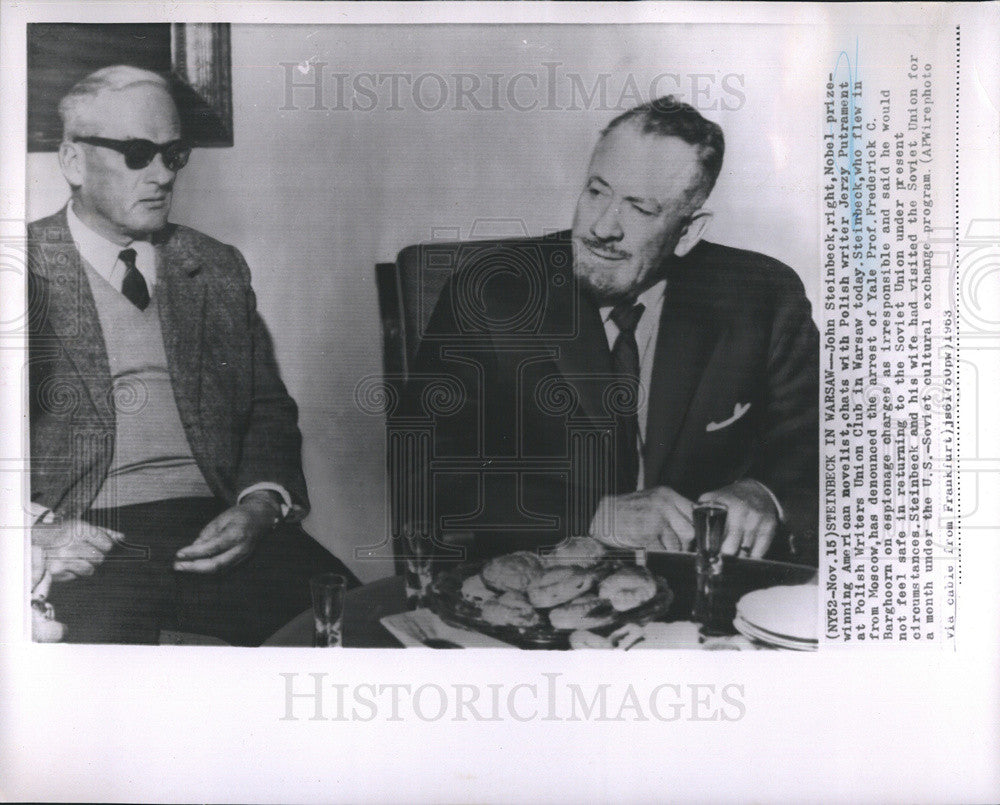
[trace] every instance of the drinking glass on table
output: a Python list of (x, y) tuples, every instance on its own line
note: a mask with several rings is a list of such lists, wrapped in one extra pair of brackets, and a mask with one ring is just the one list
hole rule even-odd
[(346, 577), (333, 573), (324, 573), (311, 577), (310, 582), (314, 619), (314, 647), (340, 647), (342, 643), (342, 624), (346, 585)]
[(426, 605), (433, 575), (432, 562), (432, 538), (429, 527), (422, 523), (404, 525), (400, 535), (399, 545), (405, 565), (404, 573), (407, 602), (412, 610)]
[(723, 619), (721, 596), (723, 562), (721, 550), (726, 530), (727, 507), (719, 503), (704, 503), (695, 506), (693, 512), (695, 536), (697, 585), (692, 619), (702, 625), (700, 631), (703, 636), (712, 636), (731, 633), (730, 624)]

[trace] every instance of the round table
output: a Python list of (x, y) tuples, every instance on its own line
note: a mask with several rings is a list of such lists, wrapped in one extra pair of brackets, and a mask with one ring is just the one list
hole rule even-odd
[[(407, 607), (403, 577), (396, 576), (377, 580), (348, 592), (345, 597), (343, 627), (343, 645), (350, 648), (399, 648), (403, 645), (379, 622), (381, 618), (403, 612)], [(757, 589), (786, 584), (804, 584), (815, 580), (817, 571), (812, 567), (785, 563), (726, 556), (723, 565), (724, 589), (720, 605), (734, 614), (736, 602), (746, 593)], [(649, 553), (645, 561), (649, 570), (665, 578), (676, 595), (664, 621), (690, 620), (696, 585), (695, 556), (689, 553)], [(307, 610), (293, 619), (264, 642), (264, 646), (306, 647), (313, 644), (313, 619), (311, 610)]]

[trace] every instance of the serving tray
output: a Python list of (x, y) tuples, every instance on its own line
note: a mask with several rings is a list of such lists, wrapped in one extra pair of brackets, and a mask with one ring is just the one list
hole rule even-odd
[[(480, 572), (486, 561), (478, 561), (463, 564), (438, 573), (431, 588), (428, 605), (441, 619), (450, 624), (474, 630), (519, 647), (529, 649), (565, 649), (569, 647), (569, 636), (574, 629), (558, 629), (552, 626), (548, 619), (549, 608), (535, 608), (542, 618), (540, 624), (529, 627), (490, 624), (481, 618), (480, 607), (462, 598), (461, 589), (466, 579)], [(611, 622), (604, 626), (588, 630), (604, 636), (627, 623), (644, 624), (664, 615), (669, 609), (674, 597), (673, 592), (663, 578), (653, 573), (657, 588), (653, 597), (638, 607), (622, 612), (613, 611), (610, 604), (606, 605)], [(612, 559), (600, 563), (594, 570), (598, 577), (590, 592), (594, 591), (602, 579), (629, 564), (619, 559)]]

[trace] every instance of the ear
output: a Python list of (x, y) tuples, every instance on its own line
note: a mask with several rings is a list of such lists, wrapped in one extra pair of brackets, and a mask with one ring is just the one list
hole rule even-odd
[(60, 144), (58, 155), (58, 159), (61, 171), (71, 187), (75, 188), (82, 185), (85, 171), (85, 156), (79, 145), (75, 143), (65, 141)]
[(700, 241), (713, 215), (710, 210), (698, 209), (690, 218), (682, 232), (674, 249), (674, 254), (678, 257), (684, 257)]

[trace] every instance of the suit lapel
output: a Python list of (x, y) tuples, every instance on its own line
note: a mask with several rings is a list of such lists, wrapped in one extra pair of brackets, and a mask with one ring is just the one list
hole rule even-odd
[(658, 334), (649, 394), (644, 469), (647, 486), (657, 483), (667, 457), (674, 448), (695, 392), (719, 340), (720, 331), (717, 319), (695, 294), (690, 294), (682, 282), (671, 282), (667, 286)]
[(35, 274), (45, 282), (45, 318), (60, 343), (65, 355), (77, 371), (102, 424), (114, 428), (114, 415), (112, 407), (112, 383), (106, 346), (95, 302), (84, 268), (82, 259), (72, 239), (63, 210), (56, 218), (55, 226), (46, 229), (43, 241), (37, 244), (39, 259), (33, 267)]
[(613, 371), (606, 333), (597, 307), (587, 294), (576, 288), (576, 282), (567, 283), (568, 293), (552, 307), (559, 309), (558, 315), (562, 318), (555, 331), (562, 333), (574, 333), (572, 337), (552, 341), (557, 351), (555, 362), (560, 373), (577, 392), (581, 413), (589, 418), (597, 420), (609, 420), (610, 414), (604, 402), (604, 390)]
[(179, 414), (186, 426), (199, 422), (203, 350), (202, 346), (205, 311), (205, 288), (200, 276), (200, 265), (196, 257), (177, 243), (169, 234), (166, 241), (158, 252), (157, 285), (158, 306), (165, 351)]

